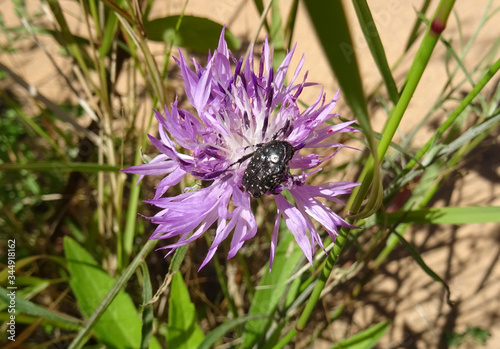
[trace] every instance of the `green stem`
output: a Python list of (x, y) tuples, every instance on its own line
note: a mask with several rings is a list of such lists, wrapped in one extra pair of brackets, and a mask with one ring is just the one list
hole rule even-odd
[[(137, 213), (141, 183), (137, 183), (140, 176), (138, 175), (133, 175), (131, 183), (131, 190), (129, 198), (128, 207), (126, 215), (126, 219), (123, 236), (123, 248), (122, 265), (126, 265), (132, 253), (133, 246), (133, 242), (136, 225)], [(140, 149), (141, 148), (137, 147), (134, 161), (134, 165), (140, 164), (141, 160), (141, 154)]]

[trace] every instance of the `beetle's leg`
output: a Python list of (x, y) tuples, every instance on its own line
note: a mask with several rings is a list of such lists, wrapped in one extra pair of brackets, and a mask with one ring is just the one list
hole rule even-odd
[(226, 170), (230, 168), (232, 166), (236, 164), (240, 164), (247, 160), (248, 159), (252, 156), (253, 156), (254, 152), (251, 153), (246, 155), (241, 158), (235, 162), (229, 165), (226, 169)]
[(291, 132), (290, 123), (291, 125), (290, 119), (288, 119), (285, 123), (285, 125), (273, 135), (272, 139), (273, 141), (277, 139), (280, 134), (285, 138), (288, 137)]

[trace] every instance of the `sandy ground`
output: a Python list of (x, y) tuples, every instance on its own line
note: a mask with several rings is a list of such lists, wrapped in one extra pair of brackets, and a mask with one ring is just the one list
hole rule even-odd
[[(428, 265), (445, 278), (451, 287), (452, 297), (459, 304), (451, 309), (444, 301), (442, 287), (431, 280), (402, 248), (393, 253), (378, 275), (373, 278), (356, 301), (348, 306), (347, 315), (330, 325), (325, 336), (317, 341), (315, 347), (328, 348), (336, 341), (383, 320), (393, 322), (388, 334), (381, 340), (380, 348), (446, 348), (441, 335), (452, 330), (463, 333), (467, 326), (476, 326), (490, 331), (492, 335), (486, 348), (500, 348), (500, 228), (498, 224), (474, 224), (463, 226), (426, 226), (414, 227), (407, 237), (417, 248)], [(498, 138), (497, 134), (486, 142), (488, 146), (468, 157), (467, 162), (455, 175), (451, 176), (436, 198), (435, 205), (463, 206), (472, 205), (500, 205), (500, 164)], [(368, 2), (373, 12), (390, 64), (394, 64), (401, 54), (421, 1), (372, 0)], [(190, 0), (185, 14), (204, 16), (227, 25), (236, 36), (248, 39), (253, 36), (257, 25), (257, 13), (251, 0), (227, 0), (209, 2), (202, 0)], [(52, 67), (41, 51), (37, 50), (28, 56), (23, 54), (3, 55), (0, 59), (55, 102), (61, 102), (67, 96), (64, 82), (54, 78)], [(415, 127), (441, 90), (446, 77), (444, 46), (438, 44), (402, 124), (401, 131), (403, 135)], [(296, 59), (306, 52), (305, 68), (309, 70), (309, 80), (322, 82), (328, 97), (333, 95), (338, 87), (323, 55), (305, 10), (301, 4), (294, 39), (298, 43)], [(444, 35), (457, 43), (461, 32), (466, 40), (471, 37), (487, 5), (487, 1), (457, 1), (455, 8), (461, 23), (459, 31), (456, 18), (451, 17)], [(350, 2), (346, 2), (346, 8), (353, 19), (352, 32), (366, 92), (370, 93), (380, 81), (380, 77), (362, 36)], [(499, 34), (498, 19), (492, 21), (481, 31), (480, 38), (471, 49), (465, 61), (467, 68), (474, 67)], [(175, 0), (159, 4), (155, 12), (155, 17), (179, 13), (183, 6), (183, 1)], [(394, 75), (400, 87), (418, 44), (411, 49), (412, 54), (397, 68)], [(436, 125), (422, 129), (415, 139), (415, 146), (422, 145)], [(379, 130), (386, 116), (382, 110), (372, 110), (374, 127)], [(15, 18), (4, 15), (9, 11), (10, 1), (1, 1), (1, 11), (8, 26), (14, 24)], [(304, 100), (315, 100), (318, 91), (305, 91)], [(348, 118), (353, 118), (345, 104), (340, 103), (338, 109)], [(336, 305), (325, 301), (325, 313), (331, 312)], [(283, 13), (288, 13), (289, 2), (282, 1)], [(78, 11), (67, 14), (78, 22)], [(439, 122), (441, 114), (437, 113), (431, 120)], [(500, 0), (494, 0), (492, 8), (500, 6)], [(163, 53), (156, 50), (159, 60)], [(62, 66), (64, 72), (71, 68)]]

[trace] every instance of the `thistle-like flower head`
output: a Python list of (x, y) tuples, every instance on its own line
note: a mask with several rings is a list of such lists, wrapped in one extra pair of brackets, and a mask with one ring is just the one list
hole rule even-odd
[[(128, 168), (124, 172), (146, 175), (164, 175), (156, 189), (155, 197), (147, 202), (161, 209), (157, 214), (149, 218), (157, 227), (151, 238), (156, 239), (178, 238), (177, 242), (160, 248), (172, 251), (199, 238), (217, 221), (217, 226), (214, 239), (200, 268), (210, 261), (220, 244), (232, 233), (228, 258), (234, 257), (245, 241), (255, 236), (257, 225), (250, 203), (252, 196), (272, 195), (276, 201), (277, 211), (271, 242), (270, 266), (273, 261), (278, 238), (281, 216), (311, 264), (316, 244), (325, 249), (313, 221), (318, 222), (334, 240), (339, 226), (353, 227), (317, 198), (321, 198), (341, 204), (338, 195), (349, 193), (359, 183), (345, 182), (330, 182), (315, 186), (305, 184), (307, 177), (320, 169), (309, 171), (334, 156), (337, 150), (345, 146), (330, 140), (337, 133), (357, 131), (349, 125), (355, 122), (326, 123), (339, 115), (332, 112), (337, 100), (338, 92), (330, 102), (325, 102), (323, 91), (313, 104), (301, 111), (296, 101), (304, 88), (314, 84), (306, 83), (307, 72), (301, 82), (296, 83), (305, 60), (303, 56), (288, 84), (285, 79), (295, 48), (288, 53), (276, 72), (272, 66), (273, 50), (265, 39), (260, 62), (255, 70), (252, 55), (236, 60), (228, 48), (222, 32), (217, 49), (209, 56), (207, 66), (203, 67), (193, 60), (194, 72), (180, 51), (177, 63), (181, 70), (187, 98), (196, 111), (197, 116), (178, 108), (177, 100), (162, 113), (154, 111), (159, 123), (159, 139), (149, 136), (150, 140), (160, 153), (150, 163)], [(167, 190), (180, 182), (186, 174), (211, 183), (203, 188), (187, 188), (182, 194), (172, 197), (163, 197)], [(332, 148), (337, 149), (327, 157), (311, 152), (300, 154), (303, 148)], [(288, 189), (295, 204), (290, 203), (281, 193)]]

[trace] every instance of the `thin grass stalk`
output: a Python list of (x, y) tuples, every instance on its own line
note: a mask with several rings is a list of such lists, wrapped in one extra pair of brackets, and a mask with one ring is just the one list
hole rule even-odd
[[(459, 105), (450, 115), (442, 125), (438, 128), (436, 132), (417, 153), (414, 157), (418, 160), (421, 160), (422, 158), (430, 148), (433, 144), (434, 145), (443, 134), (456, 120), (465, 109), (465, 108), (471, 104), (474, 99), (481, 91), (484, 87), (500, 69), (500, 57), (491, 67), (481, 79), (474, 87), (469, 93), (462, 101)], [(406, 165), (405, 171), (409, 171), (417, 164), (417, 160), (412, 160)]]
[[(475, 31), (461, 52), (460, 59), (462, 61), (465, 59), (473, 44), (476, 40), (481, 30), (489, 19), (488, 14), (490, 10), (492, 4), (492, 0), (490, 0), (487, 4), (484, 12)], [(443, 86), (443, 90), (447, 88), (451, 83), (452, 79), (460, 68), (461, 67), (457, 65), (451, 74), (444, 87)]]
[(117, 15), (122, 25), (138, 47), (140, 48), (146, 62), (146, 71), (152, 85), (154, 89), (154, 92), (158, 99), (161, 106), (166, 104), (165, 94), (165, 90), (162, 79), (160, 75), (160, 70), (159, 70), (155, 60), (150, 51), (147, 43), (145, 39), (140, 32), (142, 30), (141, 28), (134, 30), (130, 24), (126, 20), (126, 19), (117, 13)]
[[(167, 74), (166, 74), (170, 60), (172, 50), (175, 39), (172, 39), (172, 41), (168, 43), (168, 47), (166, 51), (167, 52), (164, 60), (163, 67), (161, 71), (161, 75), (166, 77), (165, 78), (165, 82), (166, 84), (166, 80)], [(177, 35), (181, 24), (184, 17), (186, 8), (189, 1), (190, 0), (185, 0), (185, 2), (178, 19), (176, 23), (175, 32), (175, 36)]]
[(19, 76), (7, 67), (0, 62), (0, 70), (4, 71), (32, 97), (38, 101), (46, 106), (49, 110), (53, 112), (55, 116), (71, 125), (75, 130), (82, 133), (98, 147), (103, 147), (102, 140), (94, 132), (90, 131), (78, 124), (76, 120), (62, 109), (58, 105), (54, 103), (38, 91), (35, 86), (29, 84)]
[[(140, 176), (136, 175), (132, 175), (132, 186), (129, 199), (123, 236), (123, 252), (122, 261), (123, 265), (126, 265), (132, 253), (134, 236), (135, 236), (137, 215), (139, 204), (138, 206), (141, 183), (143, 182), (138, 183)], [(145, 149), (147, 145), (147, 137), (144, 137), (144, 132), (140, 132), (135, 151), (134, 165), (139, 165), (142, 160), (142, 154), (141, 149)], [(152, 111), (149, 118), (144, 118), (144, 129), (147, 133), (151, 127), (154, 114)], [(153, 97), (153, 105), (157, 104), (157, 98)], [(133, 74), (134, 80), (133, 86), (135, 86), (135, 74)], [(134, 102), (134, 107), (132, 110), (136, 111), (136, 105)], [(135, 88), (131, 90), (135, 91)]]
[(87, 57), (86, 51), (81, 51), (71, 32), (63, 14), (62, 8), (57, 0), (48, 0), (47, 2), (61, 30), (60, 31), (62, 38), (65, 43), (65, 47), (69, 54), (75, 59), (86, 78), (93, 86), (94, 89), (97, 93), (99, 90), (93, 83), (91, 78), (89, 69), (86, 64), (85, 57)]
[(34, 132), (47, 142), (57, 153), (63, 161), (67, 160), (68, 154), (61, 149), (58, 144), (54, 141), (50, 135), (46, 133), (44, 129), (37, 124), (33, 119), (33, 118), (28, 116), (21, 108), (17, 106), (16, 102), (6, 93), (2, 90), (0, 90), (0, 95), (3, 101), (5, 101), (8, 107), (16, 111), (16, 112), (26, 124), (32, 128)]
[[(140, 176), (138, 175), (133, 175), (131, 182), (131, 189), (127, 205), (127, 210), (125, 218), (125, 224), (123, 232), (123, 253), (121, 261), (121, 265), (126, 265), (129, 259), (132, 254), (134, 236), (135, 236), (137, 216), (137, 209), (139, 205), (139, 198), (140, 190), (142, 182), (138, 183)], [(141, 160), (141, 152), (139, 147), (137, 147), (134, 160), (134, 164), (140, 164)]]
[(353, 5), (366, 41), (367, 41), (370, 51), (385, 84), (390, 101), (395, 105), (399, 98), (398, 90), (387, 61), (386, 55), (376, 26), (370, 10), (366, 0), (353, 0)]
[[(462, 158), (476, 147), (479, 143), (483, 141), (491, 131), (497, 127), (497, 125), (494, 125), (478, 136), (470, 142), (464, 145), (445, 163), (446, 169), (425, 192), (416, 206), (414, 206), (414, 202), (411, 197), (407, 204), (406, 203), (402, 209), (402, 211), (412, 209), (416, 209), (416, 210), (424, 208), (434, 196), (440, 187), (441, 187), (444, 180), (454, 169)], [(394, 236), (391, 236), (387, 244), (380, 254), (377, 257), (372, 265), (372, 269), (377, 269), (385, 260), (397, 245), (400, 240)], [(406, 231), (411, 225), (410, 223), (406, 223), (401, 226), (397, 230), (400, 235), (404, 235)]]

